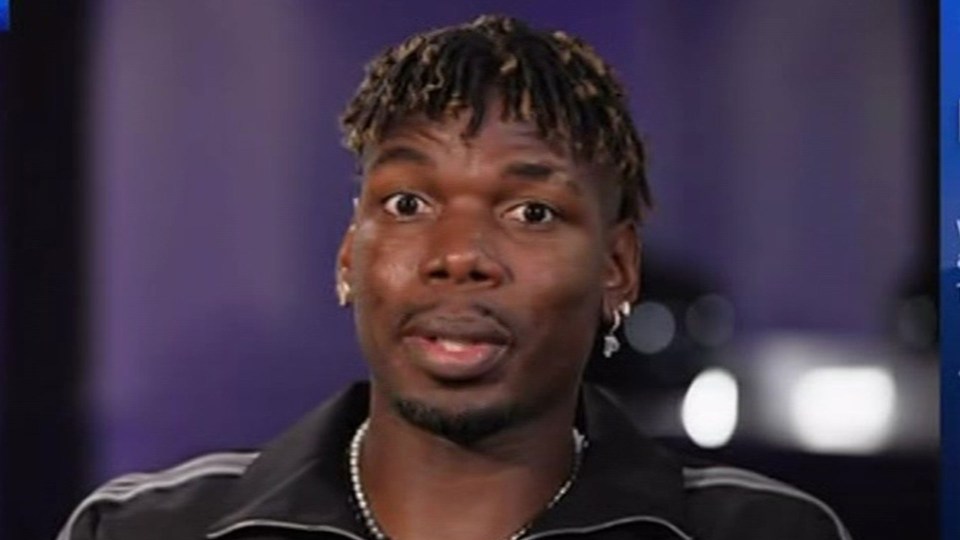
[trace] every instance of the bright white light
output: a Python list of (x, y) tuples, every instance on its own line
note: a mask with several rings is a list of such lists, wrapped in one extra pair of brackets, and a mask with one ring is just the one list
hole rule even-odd
[(790, 397), (790, 404), (792, 427), (799, 443), (808, 450), (829, 453), (870, 453), (881, 449), (891, 433), (896, 399), (896, 391), (893, 378), (887, 370), (877, 367), (830, 367), (813, 369), (801, 376), (793, 387)]
[(738, 389), (736, 381), (730, 373), (722, 369), (712, 368), (699, 373), (687, 390), (681, 409), (681, 419), (685, 430), (694, 443), (704, 448), (716, 448), (725, 445), (730, 439), (735, 431), (738, 419)]

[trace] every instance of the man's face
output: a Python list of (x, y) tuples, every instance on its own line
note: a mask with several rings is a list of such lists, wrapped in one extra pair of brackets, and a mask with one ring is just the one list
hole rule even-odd
[(531, 123), (502, 121), (494, 105), (477, 135), (466, 140), (463, 135), (469, 115), (463, 114), (442, 123), (413, 118), (392, 130), (366, 157), (364, 180), (353, 223), (344, 240), (339, 259), (342, 275), (351, 288), (360, 345), (373, 373), (374, 404), (404, 405), (440, 419), (501, 418), (489, 431), (501, 429), (514, 420), (526, 420), (574, 403), (579, 382), (603, 314), (636, 295), (638, 256), (633, 227), (628, 223), (615, 223), (610, 209), (616, 206), (613, 183), (541, 139)]

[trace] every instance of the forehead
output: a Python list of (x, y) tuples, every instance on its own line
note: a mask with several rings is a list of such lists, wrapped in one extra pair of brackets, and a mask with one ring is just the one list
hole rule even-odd
[(464, 177), (536, 180), (549, 180), (551, 184), (564, 184), (579, 194), (590, 193), (590, 198), (598, 201), (602, 213), (611, 221), (616, 221), (620, 189), (614, 171), (604, 163), (588, 163), (575, 156), (565, 139), (544, 137), (534, 122), (502, 119), (497, 109), (490, 109), (477, 129), (471, 130), (472, 115), (465, 113), (433, 120), (423, 115), (411, 115), (392, 125), (375, 144), (371, 144), (362, 157), (361, 165), (364, 177), (372, 178), (389, 165), (426, 167), (437, 170), (442, 169)]
[(569, 144), (557, 137), (545, 137), (534, 122), (514, 119), (503, 119), (501, 110), (498, 105), (492, 104), (479, 113), (483, 121), (477, 122), (476, 113), (467, 109), (435, 119), (422, 114), (408, 115), (393, 123), (381, 136), (378, 143), (373, 145), (366, 154), (375, 154), (381, 149), (402, 143), (417, 143), (442, 149), (482, 150), (488, 152), (499, 152), (518, 150), (546, 155), (558, 160), (568, 161), (572, 165), (579, 164), (569, 150)]
[(483, 167), (489, 165), (490, 172), (518, 171), (517, 166), (532, 165), (545, 165), (552, 171), (551, 176), (562, 176), (568, 183), (581, 185), (601, 198), (605, 213), (616, 214), (619, 186), (614, 169), (608, 164), (595, 161), (587, 162), (573, 152), (573, 145), (568, 133), (557, 130), (544, 136), (535, 121), (505, 117), (502, 102), (494, 93), (487, 101), (478, 119), (472, 109), (463, 108), (438, 118), (431, 118), (422, 112), (402, 115), (388, 124), (376, 143), (371, 144), (364, 150), (360, 164), (364, 175), (371, 174), (373, 166), (381, 162), (438, 166), (438, 160), (455, 167)]

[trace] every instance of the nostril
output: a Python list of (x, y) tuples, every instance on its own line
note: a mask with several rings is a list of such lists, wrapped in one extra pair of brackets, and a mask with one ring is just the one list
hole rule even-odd
[(436, 268), (428, 273), (429, 278), (435, 280), (446, 280), (450, 278), (449, 272), (444, 268)]
[(500, 269), (495, 262), (480, 251), (471, 249), (466, 251), (457, 251), (432, 258), (425, 261), (420, 270), (422, 278), (428, 281), (437, 283), (448, 282), (460, 284), (492, 284), (500, 281)]
[(491, 278), (487, 274), (481, 271), (477, 270), (471, 270), (469, 274), (470, 280), (475, 281), (485, 281)]

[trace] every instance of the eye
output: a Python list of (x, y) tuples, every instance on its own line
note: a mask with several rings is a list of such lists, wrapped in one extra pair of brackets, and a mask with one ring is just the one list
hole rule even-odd
[(534, 225), (540, 225), (553, 222), (558, 217), (558, 213), (551, 207), (543, 203), (537, 202), (527, 202), (515, 206), (509, 209), (505, 215), (509, 218), (524, 223)]
[(383, 207), (386, 212), (397, 217), (412, 217), (429, 211), (428, 203), (422, 198), (414, 194), (406, 192), (402, 192), (391, 195), (383, 200)]

